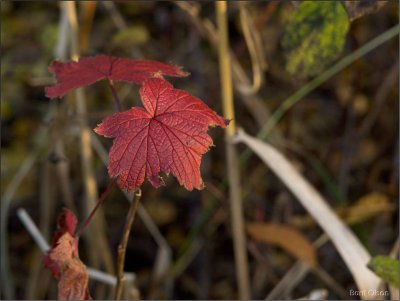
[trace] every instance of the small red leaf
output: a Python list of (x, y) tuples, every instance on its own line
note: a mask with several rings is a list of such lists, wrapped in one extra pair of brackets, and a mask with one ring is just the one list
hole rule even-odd
[[(54, 249), (58, 244), (60, 237), (67, 233), (71, 234), (73, 236), (77, 224), (77, 220), (72, 212), (65, 208), (64, 208), (62, 212), (59, 216), (57, 222), (57, 229), (54, 234), (52, 242), (52, 249)], [(61, 276), (61, 272), (57, 264), (55, 264), (53, 260), (52, 261), (48, 255), (44, 259), (44, 266), (51, 270), (52, 273), (55, 278), (59, 278)]]
[(154, 187), (158, 187), (163, 183), (158, 172), (163, 172), (167, 174), (171, 172), (186, 189), (191, 190), (195, 188), (200, 189), (204, 186), (200, 173), (200, 164), (202, 155), (207, 152), (212, 143), (211, 137), (206, 133), (209, 126), (218, 126), (225, 127), (229, 122), (218, 115), (199, 99), (182, 90), (174, 89), (172, 85), (160, 78), (153, 78), (145, 81), (140, 91), (141, 98), (145, 109), (135, 107), (121, 113), (117, 113), (105, 118), (101, 124), (95, 129), (96, 133), (109, 137), (115, 138), (109, 156), (108, 172), (111, 177), (118, 177), (119, 186), (129, 191), (140, 187), (146, 177)]
[(70, 233), (73, 237), (77, 223), (77, 220), (75, 216), (71, 211), (64, 207), (63, 211), (58, 218), (57, 225), (57, 229), (53, 238), (53, 247), (56, 244), (60, 236), (61, 236), (65, 233)]
[(48, 69), (55, 74), (57, 81), (57, 85), (50, 87), (46, 87), (46, 96), (50, 98), (62, 97), (71, 90), (76, 88), (92, 84), (102, 79), (106, 78), (117, 81), (125, 81), (140, 84), (147, 78), (158, 77), (164, 75), (181, 77), (189, 75), (178, 67), (154, 61), (136, 60), (125, 58), (120, 58), (104, 55), (98, 55), (93, 57), (81, 58), (78, 63), (73, 61), (64, 63), (58, 61), (54, 61)]
[(52, 273), (55, 278), (59, 280), (58, 285), (58, 300), (87, 300), (91, 299), (88, 289), (88, 274), (85, 266), (79, 258), (78, 247), (78, 241), (73, 235), (77, 222), (76, 218), (68, 209), (64, 209), (58, 220), (58, 227), (55, 233), (51, 249), (48, 252), (44, 259), (44, 264)]

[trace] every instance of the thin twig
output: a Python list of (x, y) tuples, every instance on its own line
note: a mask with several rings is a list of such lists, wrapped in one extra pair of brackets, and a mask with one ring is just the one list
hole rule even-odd
[(118, 247), (117, 273), (117, 281), (115, 293), (115, 300), (120, 300), (121, 298), (123, 286), (124, 276), (124, 267), (126, 251), (129, 236), (131, 229), (136, 213), (139, 202), (141, 198), (141, 191), (139, 188), (135, 193), (133, 200), (131, 203), (128, 214), (126, 219), (126, 223), (123, 231), (123, 235), (121, 239), (120, 243)]
[(108, 80), (108, 84), (110, 88), (115, 101), (117, 107), (119, 112), (123, 111), (122, 110), (122, 108), (121, 103), (115, 88), (114, 85), (113, 81), (112, 80)]
[(219, 41), (218, 45), (221, 85), (223, 106), (224, 116), (228, 119), (232, 119), (231, 123), (226, 129), (226, 141), (227, 163), (227, 169), (229, 181), (229, 190), (231, 213), (231, 222), (233, 234), (234, 247), (236, 271), (236, 275), (238, 286), (239, 295), (240, 299), (247, 300), (251, 298), (247, 255), (246, 240), (244, 229), (244, 222), (241, 195), (239, 169), (236, 149), (231, 140), (235, 133), (234, 107), (233, 100), (232, 72), (230, 58), (227, 12), (227, 1), (216, 1), (217, 20)]
[(94, 215), (100, 206), (104, 201), (106, 197), (114, 186), (117, 180), (117, 178), (114, 178), (110, 184), (108, 185), (106, 189), (103, 193), (87, 218), (84, 222), (81, 227), (77, 232), (75, 236), (78, 238), (79, 238), (87, 227), (94, 216)]

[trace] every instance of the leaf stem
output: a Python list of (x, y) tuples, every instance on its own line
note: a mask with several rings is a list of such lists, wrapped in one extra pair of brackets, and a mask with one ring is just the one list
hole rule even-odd
[(130, 232), (136, 213), (139, 202), (141, 198), (141, 191), (139, 188), (135, 193), (133, 200), (131, 203), (128, 214), (127, 216), (122, 238), (118, 247), (117, 273), (117, 281), (114, 300), (120, 300), (122, 294), (124, 275), (124, 267), (126, 250)]
[(122, 110), (122, 108), (121, 103), (115, 88), (114, 85), (113, 80), (109, 79), (108, 82), (108, 84), (110, 88), (115, 101), (117, 107), (119, 112), (123, 111)]
[(89, 224), (93, 218), (97, 210), (104, 201), (106, 197), (114, 186), (116, 182), (117, 178), (114, 178), (110, 184), (108, 185), (106, 189), (100, 197), (94, 208), (93, 208), (91, 212), (78, 231), (76, 232), (75, 237), (78, 238), (80, 237)]

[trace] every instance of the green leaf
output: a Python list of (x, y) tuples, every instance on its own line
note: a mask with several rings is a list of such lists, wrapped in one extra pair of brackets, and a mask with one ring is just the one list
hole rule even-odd
[(282, 45), (286, 53), (287, 62), (286, 67), (289, 73), (301, 76), (311, 76), (316, 75), (321, 72), (336, 59), (341, 52), (345, 43), (346, 35), (349, 29), (349, 23), (348, 16), (342, 4), (338, 1), (303, 1), (292, 16), (286, 28), (282, 41)]
[(376, 274), (386, 282), (387, 282), (394, 286), (399, 287), (400, 267), (399, 260), (394, 259), (387, 256), (374, 256), (370, 261), (367, 266)]
[(135, 25), (122, 30), (121, 30), (115, 35), (113, 36), (112, 40), (113, 44), (116, 44), (121, 45), (126, 47), (127, 45), (131, 47), (137, 45), (142, 45), (146, 43), (149, 39), (149, 34), (146, 28), (146, 27), (139, 25)]

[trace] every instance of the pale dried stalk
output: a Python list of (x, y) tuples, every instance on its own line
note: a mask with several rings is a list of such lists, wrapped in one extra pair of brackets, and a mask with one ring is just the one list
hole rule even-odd
[(227, 15), (227, 1), (216, 1), (217, 20), (219, 41), (218, 45), (221, 85), (224, 116), (231, 121), (226, 130), (227, 173), (228, 172), (231, 215), (231, 222), (233, 234), (234, 248), (235, 255), (236, 275), (240, 299), (246, 300), (251, 298), (249, 279), (248, 263), (242, 204), (240, 186), (240, 182), (238, 160), (235, 146), (230, 142), (235, 133), (234, 107), (233, 100), (232, 74), (230, 58)]
[[(234, 86), (239, 93), (245, 106), (252, 115), (259, 126), (262, 127), (268, 120), (270, 116), (268, 109), (264, 104), (264, 100), (256, 94), (246, 94), (238, 87), (247, 87), (246, 90), (251, 89), (251, 81), (235, 56), (229, 51), (230, 63), (232, 65), (233, 77), (236, 86)], [(182, 9), (186, 13), (189, 15), (190, 19), (199, 31), (202, 36), (207, 39), (212, 46), (217, 50), (218, 49), (219, 41), (218, 35), (215, 27), (209, 19), (202, 19), (199, 14), (199, 9), (197, 5), (182, 1), (173, 1), (173, 3)], [(274, 145), (283, 145), (283, 137), (278, 128), (274, 128), (269, 135), (270, 141), (274, 142)]]
[(82, 22), (83, 26), (81, 28), (79, 37), (79, 41), (80, 51), (82, 52), (86, 51), (87, 47), (88, 47), (90, 34), (97, 5), (97, 1), (82, 1), (81, 6), (82, 6), (81, 15)]
[(216, 2), (217, 18), (218, 34), (219, 40), (218, 47), (219, 63), (221, 86), (221, 90), (223, 105), (223, 109), (225, 118), (230, 119), (230, 123), (226, 129), (226, 134), (227, 138), (231, 138), (234, 136), (236, 128), (236, 123), (235, 119), (233, 97), (232, 74), (230, 58), (229, 37), (228, 29), (227, 10), (227, 5), (226, 1), (220, 1)]
[[(49, 238), (50, 225), (55, 208), (55, 199), (56, 187), (53, 174), (54, 170), (53, 165), (49, 160), (46, 160), (41, 173), (42, 178), (40, 185), (40, 230), (46, 240)], [(44, 295), (48, 288), (48, 284), (50, 280), (50, 274), (43, 270), (42, 253), (35, 250), (32, 262), (33, 262), (25, 296), (25, 300), (43, 299)], [(54, 50), (54, 57), (62, 60), (66, 59), (67, 55), (69, 31), (69, 27), (67, 15), (65, 10), (61, 8), (60, 13), (58, 36), (58, 40)], [(60, 178), (62, 194), (64, 196), (64, 200), (68, 207), (74, 204), (70, 188), (68, 174), (68, 164), (57, 164), (57, 171)], [(58, 121), (60, 115), (58, 111), (55, 115), (53, 125), (50, 132), (50, 141), (55, 141), (56, 146), (52, 145), (50, 152), (55, 150), (56, 156), (63, 157), (64, 151), (63, 137), (58, 132), (56, 136), (53, 132), (61, 130)], [(59, 110), (57, 105), (57, 111)]]
[(252, 94), (257, 93), (261, 86), (263, 82), (263, 76), (262, 72), (264, 67), (266, 66), (266, 62), (263, 59), (264, 52), (262, 51), (260, 38), (257, 34), (248, 11), (246, 7), (246, 2), (239, 2), (240, 18), (241, 26), (250, 56), (252, 64), (253, 78), (253, 82), (251, 86), (245, 85), (244, 86), (240, 85), (238, 88), (245, 94)]
[[(80, 132), (80, 144), (82, 171), (84, 180), (86, 200), (87, 200), (87, 212), (90, 212), (95, 205), (98, 199), (97, 186), (92, 166), (92, 152), (90, 138), (90, 133), (91, 129), (87, 126), (87, 120), (83, 117), (87, 115), (84, 93), (82, 87), (75, 90), (77, 114), (82, 117), (79, 118)], [(95, 267), (99, 266), (100, 260), (103, 261), (105, 268), (108, 273), (114, 273), (113, 261), (108, 247), (104, 232), (102, 230), (104, 227), (104, 220), (100, 210), (97, 214), (92, 223), (90, 233), (87, 237), (91, 242), (92, 248), (90, 259)], [(71, 38), (71, 58), (77, 61), (79, 57), (78, 26), (76, 9), (74, 1), (66, 1), (61, 3), (67, 12), (69, 22)]]
[[(272, 146), (248, 135), (244, 131), (239, 131), (238, 135), (235, 137), (235, 141), (244, 143), (256, 153), (274, 173), (278, 176), (291, 192), (292, 192), (330, 238), (352, 274), (357, 285), (360, 291), (373, 289), (377, 289), (382, 281), (366, 267), (370, 259), (370, 255), (351, 230), (341, 221), (323, 198), (307, 180), (299, 174), (290, 162)], [(379, 296), (370, 296), (366, 294), (361, 298), (366, 299), (373, 297), (379, 298)]]

